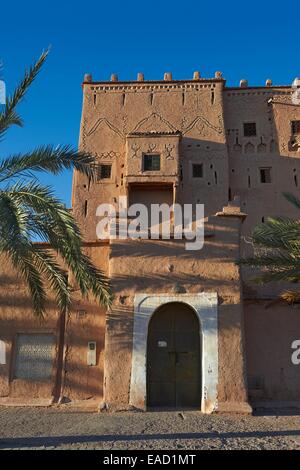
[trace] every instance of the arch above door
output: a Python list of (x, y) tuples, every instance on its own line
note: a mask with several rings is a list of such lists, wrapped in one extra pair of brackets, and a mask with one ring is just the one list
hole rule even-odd
[(147, 341), (149, 322), (154, 312), (161, 306), (168, 303), (177, 302), (181, 302), (191, 307), (198, 317), (201, 327), (202, 337), (201, 346), (202, 376), (201, 411), (205, 413), (210, 413), (217, 408), (218, 361), (218, 327), (217, 308), (218, 302), (217, 293), (208, 293), (203, 292), (196, 294), (139, 294), (135, 295), (134, 308), (134, 318), (133, 339), (132, 362), (130, 393), (130, 404), (137, 408), (146, 409), (147, 395), (146, 385)]
[(165, 303), (155, 311), (151, 318), (148, 328), (147, 351), (147, 407), (152, 408), (187, 409), (201, 409), (201, 339), (202, 335), (198, 316), (190, 306), (182, 302)]

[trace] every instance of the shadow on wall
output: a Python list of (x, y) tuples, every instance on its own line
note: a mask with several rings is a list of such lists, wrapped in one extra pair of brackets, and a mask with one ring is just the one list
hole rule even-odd
[(287, 304), (281, 301), (273, 302), (258, 299), (246, 301), (244, 305), (245, 319), (247, 366), (249, 379), (249, 395), (252, 402), (259, 407), (265, 406), (270, 407), (270, 402), (282, 407), (299, 405), (300, 375), (300, 365), (292, 361), (292, 355), (296, 350), (291, 347), (294, 341), (299, 340), (300, 324), (299, 308)]
[[(226, 144), (210, 140), (192, 138), (184, 134), (180, 144), (180, 155), (184, 155), (184, 158), (179, 159), (179, 172), (178, 203), (189, 203), (194, 204), (199, 203), (205, 205), (205, 217), (212, 215), (221, 210), (228, 202), (228, 156)], [(205, 129), (205, 125), (198, 122), (198, 130), (200, 133)], [(220, 135), (222, 135), (223, 129), (219, 128), (214, 130)]]
[[(216, 291), (222, 296), (236, 296), (240, 289), (234, 284), (239, 282), (234, 271), (227, 274), (232, 277), (226, 280), (216, 278), (214, 279), (209, 278), (205, 273), (201, 273), (197, 276), (191, 277), (187, 274), (181, 273), (172, 273), (172, 277), (168, 274), (158, 274), (138, 276), (132, 276), (130, 286), (128, 286), (128, 277), (120, 275), (113, 278), (114, 291), (116, 294), (120, 292), (126, 297), (135, 293), (144, 292), (151, 294), (160, 293), (176, 293), (176, 289), (181, 287), (185, 290), (182, 293), (186, 292), (191, 293), (197, 293), (205, 291)], [(233, 288), (231, 292), (228, 291), (229, 288)], [(127, 291), (129, 295), (125, 295)]]
[[(299, 135), (293, 133), (291, 122), (295, 120), (300, 120), (300, 108), (287, 101), (282, 96), (274, 94), (271, 100), (264, 104), (267, 108), (267, 116), (271, 130), (270, 139), (263, 135), (258, 135), (253, 139), (249, 138), (248, 144), (244, 145), (238, 144), (236, 153), (245, 164), (244, 173), (241, 177), (246, 178), (246, 171), (250, 169), (248, 185), (245, 183), (241, 196), (244, 211), (249, 213), (243, 225), (242, 234), (241, 253), (243, 257), (253, 256), (253, 248), (249, 241), (249, 236), (256, 225), (266, 221), (268, 217), (288, 217), (299, 219), (300, 211), (284, 199), (283, 192), (290, 192), (299, 198), (300, 180), (300, 161), (299, 157), (300, 143)], [(268, 283), (264, 285), (254, 284), (251, 279), (259, 274), (259, 269), (242, 266), (242, 273), (245, 298), (275, 298), (284, 290), (294, 290), (295, 285), (283, 281), (279, 283)], [(259, 172), (262, 169), (270, 170), (270, 181), (265, 184), (261, 184)], [(246, 168), (247, 159), (250, 159), (249, 168)], [(248, 145), (249, 152), (247, 152), (246, 145)], [(257, 171), (255, 176), (253, 170)], [(248, 239), (246, 243), (244, 238)], [(260, 139), (260, 143), (256, 142)]]
[[(35, 398), (50, 398), (54, 395), (58, 400), (61, 389), (61, 383), (63, 383), (63, 395), (75, 399), (85, 399), (93, 397), (103, 397), (103, 357), (105, 317), (102, 321), (103, 312), (99, 306), (99, 312), (93, 305), (93, 312), (87, 312), (85, 319), (78, 319), (76, 311), (72, 310), (67, 322), (66, 341), (67, 348), (65, 350), (60, 343), (61, 325), (61, 319), (54, 301), (48, 301), (47, 306), (49, 314), (44, 321), (37, 321), (32, 312), (32, 305), (29, 298), (23, 295), (6, 296), (2, 294), (0, 298), (0, 339), (6, 343), (6, 364), (0, 364), (0, 396), (18, 397), (26, 399)], [(52, 377), (48, 379), (23, 379), (15, 377), (16, 350), (17, 338), (18, 334), (27, 335), (38, 335), (43, 334), (54, 335), (55, 341), (52, 363)], [(96, 366), (87, 365), (88, 341), (96, 341)], [(32, 354), (37, 363), (43, 364), (45, 360), (44, 351), (35, 350)], [(30, 350), (25, 353), (30, 355)]]

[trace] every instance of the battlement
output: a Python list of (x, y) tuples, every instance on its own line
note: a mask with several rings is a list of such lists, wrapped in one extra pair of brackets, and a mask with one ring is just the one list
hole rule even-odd
[(116, 73), (111, 74), (110, 80), (94, 80), (92, 74), (88, 73), (84, 74), (82, 85), (100, 86), (114, 85), (116, 90), (119, 87), (130, 87), (136, 85), (154, 86), (171, 85), (175, 86), (177, 85), (181, 86), (186, 84), (189, 85), (195, 84), (202, 85), (214, 83), (221, 83), (226, 90), (247, 89), (264, 89), (268, 88), (273, 90), (276, 89), (290, 89), (296, 85), (294, 84), (300, 82), (300, 78), (295, 78), (292, 85), (274, 85), (272, 80), (270, 78), (266, 79), (264, 86), (260, 86), (250, 85), (247, 79), (241, 79), (238, 86), (226, 86), (226, 81), (221, 71), (216, 71), (214, 77), (202, 77), (199, 71), (195, 71), (193, 74), (193, 78), (183, 79), (173, 79), (173, 76), (171, 72), (165, 72), (163, 79), (153, 80), (147, 80), (142, 72), (138, 72), (136, 80), (120, 80)]
[(175, 83), (202, 82), (213, 82), (218, 81), (225, 82), (225, 80), (222, 76), (222, 72), (218, 71), (215, 72), (215, 76), (212, 78), (202, 78), (199, 71), (195, 71), (192, 79), (187, 79), (173, 80), (172, 72), (165, 72), (163, 79), (159, 80), (145, 80), (144, 74), (140, 72), (137, 75), (137, 79), (135, 80), (119, 81), (119, 78), (117, 74), (113, 73), (109, 81), (105, 80), (106, 81), (94, 81), (92, 76), (89, 72), (85, 74), (83, 80), (83, 85), (90, 84), (96, 84), (119, 83), (123, 85), (126, 84), (130, 85), (130, 84), (138, 82), (142, 82), (150, 84), (157, 83), (161, 83), (170, 82)]

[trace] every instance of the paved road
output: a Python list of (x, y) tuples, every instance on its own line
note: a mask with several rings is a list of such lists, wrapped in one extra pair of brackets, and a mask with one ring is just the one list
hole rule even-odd
[(53, 449), (106, 449), (110, 450), (127, 449), (283, 449), (300, 449), (300, 415), (255, 416), (205, 415), (198, 412), (146, 412), (90, 413), (51, 408), (12, 408), (0, 407), (0, 449), (38, 449), (42, 448)]

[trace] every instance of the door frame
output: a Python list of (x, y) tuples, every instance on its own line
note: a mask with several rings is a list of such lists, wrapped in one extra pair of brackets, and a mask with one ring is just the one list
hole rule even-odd
[(202, 292), (197, 294), (136, 294), (134, 301), (134, 316), (133, 337), (132, 360), (130, 391), (130, 404), (135, 407), (145, 410), (147, 401), (146, 396), (147, 392), (146, 383), (147, 350), (148, 328), (151, 317), (158, 308), (165, 304), (174, 302), (183, 303), (191, 307), (196, 314), (199, 320), (201, 336), (199, 334), (201, 362), (201, 388), (201, 411), (205, 413), (211, 413), (217, 409), (218, 360), (218, 319), (217, 315), (218, 298), (216, 292)]

